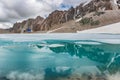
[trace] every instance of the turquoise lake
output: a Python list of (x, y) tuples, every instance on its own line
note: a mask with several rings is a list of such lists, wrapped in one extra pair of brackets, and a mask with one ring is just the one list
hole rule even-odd
[[(91, 36), (87, 34), (73, 34), (53, 35), (55, 34), (47, 35), (35, 35), (37, 34), (31, 35), (17, 35), (19, 34), (12, 35), (2, 34), (4, 35), (0, 35), (0, 80), (104, 80), (109, 79), (107, 80), (112, 80), (107, 78), (109, 74), (110, 75), (114, 75), (120, 72), (120, 35), (99, 34), (95, 34)], [(89, 76), (91, 75), (99, 75), (99, 77), (106, 78), (106, 79), (92, 79), (93, 77)], [(88, 77), (86, 78), (80, 79), (81, 75), (86, 76)], [(59, 38), (54, 38), (57, 36)], [(116, 80), (117, 79), (113, 79), (114, 80)]]

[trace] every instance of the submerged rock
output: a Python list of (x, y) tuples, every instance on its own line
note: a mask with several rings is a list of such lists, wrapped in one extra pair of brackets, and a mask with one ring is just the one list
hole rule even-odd
[(46, 68), (45, 70), (45, 74), (44, 78), (45, 76), (44, 80), (59, 80), (59, 78), (65, 78), (71, 75), (71, 69), (70, 68), (66, 68), (66, 69), (62, 67), (60, 68)]
[(11, 79), (7, 79), (6, 77), (0, 77), (0, 80), (9, 80)]

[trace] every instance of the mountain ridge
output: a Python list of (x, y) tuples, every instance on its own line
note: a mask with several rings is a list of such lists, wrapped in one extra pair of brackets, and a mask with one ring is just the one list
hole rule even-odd
[[(20, 23), (15, 23), (12, 29), (11, 27), (9, 30), (9, 32), (14, 33), (25, 33), (29, 31), (27, 31), (30, 27), (31, 31), (29, 32), (36, 32), (38, 31), (43, 32), (41, 31), (45, 32), (50, 31), (50, 30), (59, 28), (64, 26), (66, 26), (61, 24), (63, 24), (67, 23), (68, 22), (69, 24), (69, 21), (75, 21), (75, 20), (80, 18), (83, 17), (84, 17), (92, 12), (106, 12), (108, 10), (112, 10), (110, 11), (118, 10), (119, 12), (120, 6), (120, 0), (91, 0), (90, 2), (86, 4), (84, 3), (82, 3), (74, 8), (72, 7), (69, 9), (64, 11), (56, 10), (49, 14), (49, 16), (45, 19), (40, 16), (39, 16), (34, 19), (29, 19), (24, 21)], [(63, 32), (67, 32), (69, 31), (65, 31)], [(61, 25), (62, 25), (63, 26), (59, 26)], [(55, 26), (56, 28), (53, 27)], [(91, 17), (90, 15), (89, 17)], [(117, 22), (116, 20), (115, 22)], [(75, 22), (74, 24), (76, 24)], [(87, 29), (86, 27), (85, 29)], [(113, 22), (114, 24), (114, 21)], [(57, 27), (58, 26), (60, 27)]]

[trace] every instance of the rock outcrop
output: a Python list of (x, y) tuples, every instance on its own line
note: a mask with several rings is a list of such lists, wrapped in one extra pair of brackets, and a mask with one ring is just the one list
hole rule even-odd
[(14, 24), (12, 30), (11, 28), (11, 32), (15, 33), (19, 33), (28, 32), (26, 31), (29, 27), (31, 30), (35, 30), (37, 25), (41, 24), (44, 20), (45, 19), (39, 16), (34, 19), (29, 19), (22, 22), (16, 23)]
[(50, 30), (50, 28), (54, 25), (58, 25), (66, 22), (74, 19), (74, 14), (75, 10), (72, 6), (68, 11), (60, 11), (56, 10), (49, 15), (44, 21), (41, 25), (37, 26), (39, 27), (38, 30)]

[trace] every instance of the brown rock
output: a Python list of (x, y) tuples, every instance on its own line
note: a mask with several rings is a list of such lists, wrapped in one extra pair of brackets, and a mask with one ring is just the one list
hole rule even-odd
[(37, 18), (33, 19), (29, 19), (22, 22), (16, 23), (14, 24), (12, 29), (11, 32), (18, 33), (25, 32), (27, 28), (29, 28), (33, 30), (34, 32), (35, 30), (37, 25), (43, 23), (41, 22), (45, 19), (39, 16)]

